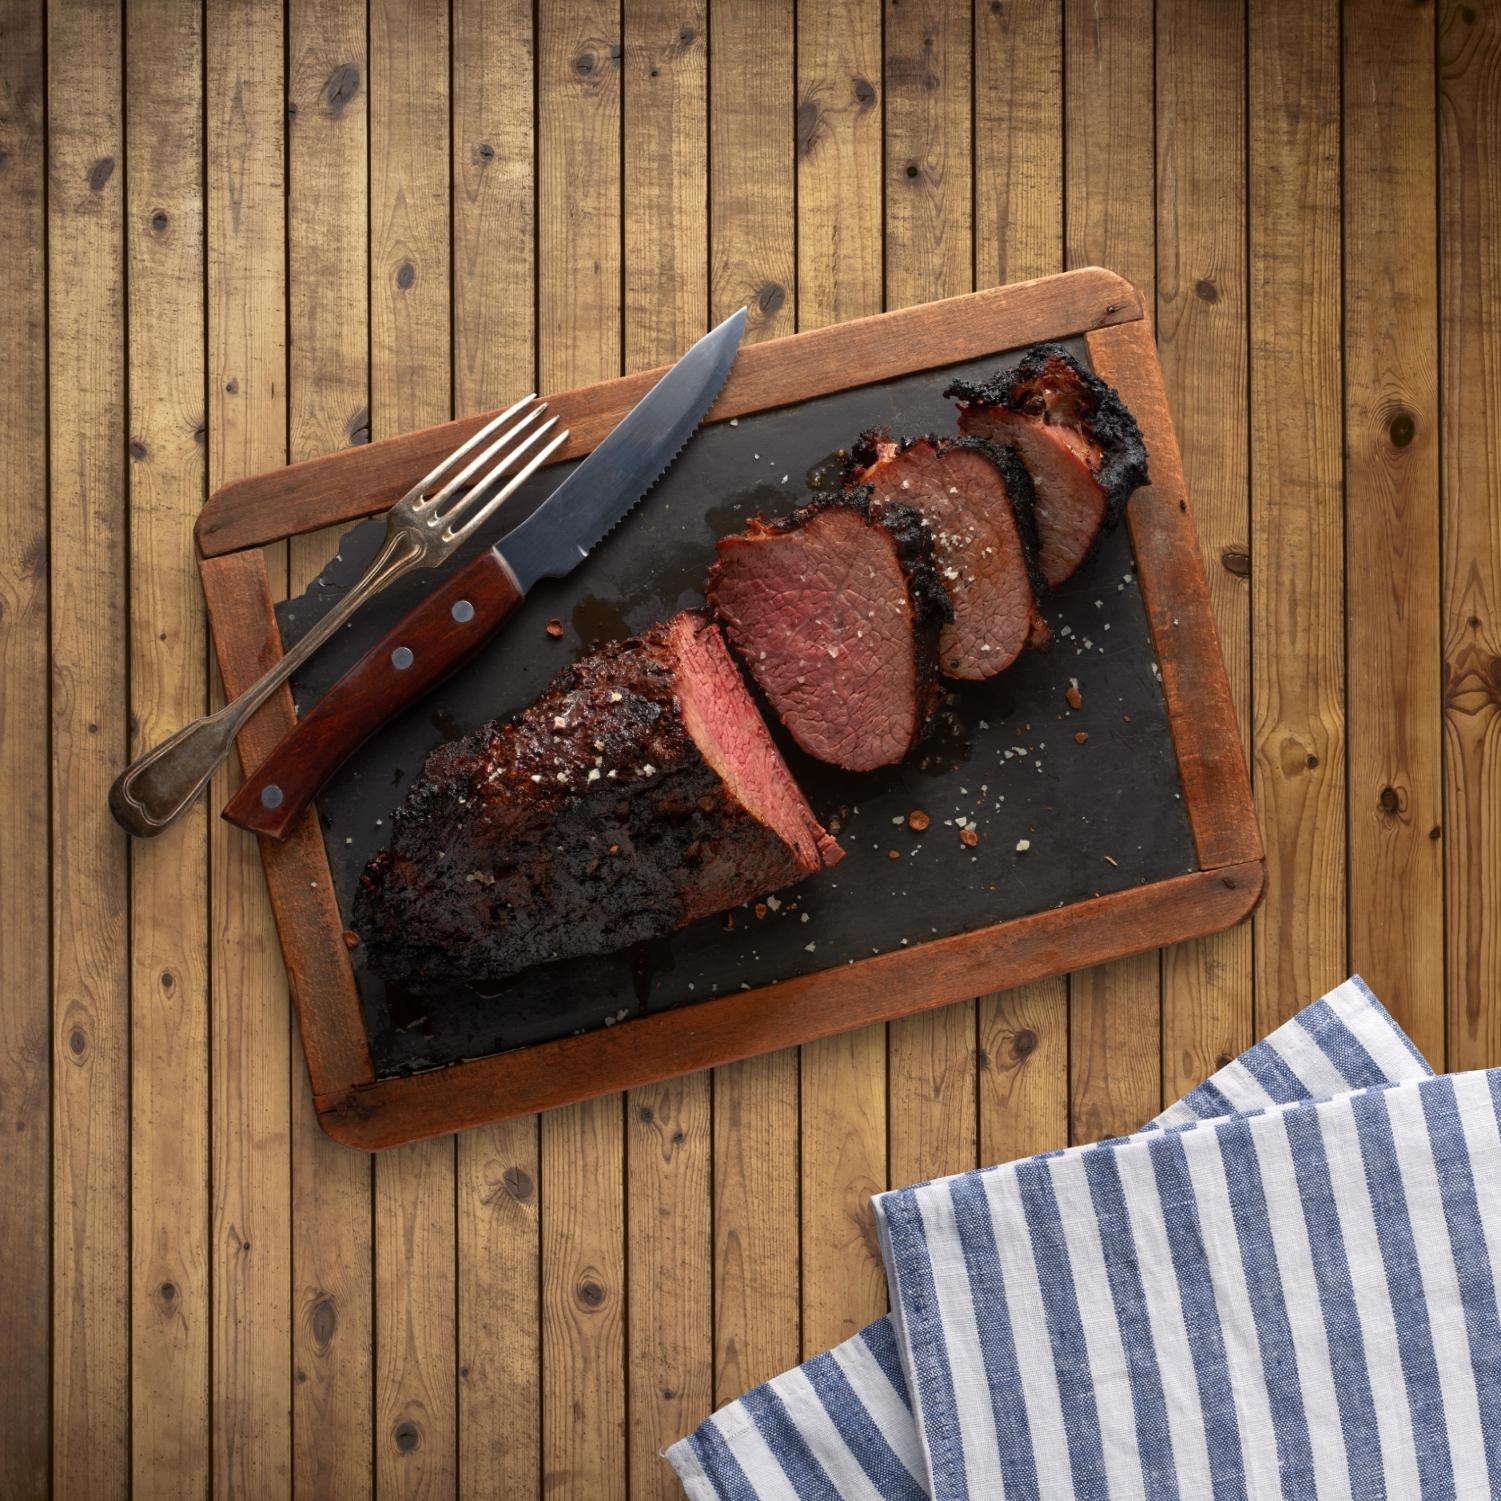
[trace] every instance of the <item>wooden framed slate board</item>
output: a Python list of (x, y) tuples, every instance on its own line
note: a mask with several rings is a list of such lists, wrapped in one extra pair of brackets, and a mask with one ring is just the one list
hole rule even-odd
[[(648, 1082), (1220, 929), (1247, 915), (1263, 888), (1262, 852), (1150, 328), (1135, 289), (1111, 272), (1091, 268), (748, 347), (702, 431), (643, 505), (572, 578), (540, 587), (480, 658), (379, 734), (338, 773), (289, 842), (261, 846), (321, 1122), (337, 1139), (372, 1150)], [(837, 476), (837, 451), (873, 424), (904, 434), (954, 428), (942, 388), (957, 375), (989, 374), (1039, 338), (1061, 339), (1119, 390), (1143, 428), (1154, 482), (1133, 499), (1126, 526), (1046, 606), (1057, 642), (986, 685), (959, 685), (945, 700), (937, 732), (908, 765), (858, 777), (788, 755), (818, 814), (836, 821), (847, 860), (797, 887), (626, 953), (538, 968), (495, 988), (396, 993), (368, 971), (345, 918), (362, 865), (387, 838), (391, 813), (436, 743), (521, 707), (592, 640), (624, 635), (695, 602), (717, 536), (801, 502), (811, 485)], [(238, 694), (356, 578), (380, 536), (378, 513), (484, 419), (479, 416), (235, 483), (211, 497), (197, 528), (211, 626), (227, 691)], [(241, 734), (241, 762), (255, 766), (303, 709), (421, 595), (422, 576), (400, 583), (367, 607)], [(273, 609), (261, 547), (293, 533), (350, 524), (334, 556), (307, 594)], [(606, 434), (655, 377), (612, 380), (552, 400), (574, 435), (559, 462), (576, 461)], [(548, 471), (512, 500), (484, 547), (551, 491), (561, 473)], [(906, 824), (914, 808), (930, 818), (921, 835)], [(962, 842), (961, 817), (979, 842)]]

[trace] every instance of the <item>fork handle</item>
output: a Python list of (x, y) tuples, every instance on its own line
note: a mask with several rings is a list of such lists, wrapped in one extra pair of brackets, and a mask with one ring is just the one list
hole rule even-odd
[(124, 830), (138, 837), (152, 837), (164, 831), (194, 803), (214, 770), (227, 756), (238, 731), (282, 683), (344, 624), (366, 600), (420, 563), (420, 553), (405, 536), (388, 534), (362, 578), (284, 655), (238, 697), (215, 712), (195, 720), (132, 762), (114, 781), (108, 797), (112, 814)]
[(328, 778), (376, 729), (423, 696), (472, 655), (517, 607), (524, 596), (508, 564), (491, 548), (439, 585), (325, 692), (243, 784), (222, 814), (232, 824), (275, 840), (285, 840)]

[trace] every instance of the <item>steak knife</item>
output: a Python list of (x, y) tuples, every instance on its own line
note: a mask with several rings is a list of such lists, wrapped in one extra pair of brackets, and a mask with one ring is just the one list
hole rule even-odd
[(609, 434), (535, 511), (493, 546), (445, 579), (325, 692), (243, 784), (222, 814), (230, 823), (275, 840), (285, 840), (332, 772), (385, 722), (424, 695), (471, 656), (489, 639), (540, 578), (568, 575), (651, 488), (680, 453), (719, 394), (735, 360), (747, 317), (743, 308), (693, 345)]

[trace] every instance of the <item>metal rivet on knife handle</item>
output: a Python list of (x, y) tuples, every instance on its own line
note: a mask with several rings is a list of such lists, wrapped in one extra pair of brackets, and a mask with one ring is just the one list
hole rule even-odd
[(465, 598), (455, 602), (451, 610), (452, 618), (459, 623), (466, 623), (474, 619), (475, 609), (473, 603)]
[(391, 654), (392, 665), (398, 670), (404, 670), (410, 667), (415, 659), (411, 649), (403, 646), (395, 649)]

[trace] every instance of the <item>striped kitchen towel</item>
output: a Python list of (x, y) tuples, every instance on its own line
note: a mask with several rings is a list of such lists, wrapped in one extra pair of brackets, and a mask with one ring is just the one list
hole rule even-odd
[[(1156, 1328), (1164, 1316), (1145, 1297), (1177, 1294), (1122, 1236), (1133, 1228), (1138, 1180), (1122, 1178), (1112, 1191), (1108, 1168), (1130, 1145), (1176, 1162), (1201, 1124), (1239, 1112), (1237, 1132), (1261, 1111), (1280, 1119), (1287, 1108), (1375, 1086), (1427, 1079), (1432, 1071), (1358, 977), (1311, 1005), (1130, 1139), (903, 1190), (876, 1200), (890, 1282), (899, 1297), (895, 1315), (723, 1408), (667, 1453), (693, 1501), (721, 1498), (1121, 1495), (1166, 1496), (1220, 1495), (1213, 1469), (1201, 1491), (1192, 1472), (1163, 1467), (1180, 1415), (1166, 1390), (1199, 1389), (1196, 1369), (1173, 1370), (1157, 1355)], [(1031, 1184), (1082, 1171), (1090, 1196), (1084, 1204)], [(992, 1191), (1022, 1174), (1029, 1190), (998, 1201), (1023, 1212), (1013, 1223), (995, 1214)], [(1075, 1270), (1073, 1241), (1088, 1227), (1094, 1258)], [(1194, 1229), (1163, 1219), (1152, 1250)], [(1035, 1230), (1025, 1211), (1040, 1198), (1054, 1214)], [(1258, 1284), (1267, 1276), (1267, 1262), (1250, 1258), (1240, 1264)], [(1024, 1250), (1032, 1297), (1017, 1303)], [(1200, 1333), (1198, 1306), (1179, 1315), (1179, 1323)], [(1232, 1135), (1237, 1167), (1254, 1150)], [(1277, 1206), (1289, 1197), (1273, 1183), (1261, 1190)], [(1104, 1339), (1102, 1313), (1118, 1327), (1113, 1343)], [(1060, 1279), (1073, 1287), (1073, 1305), (1056, 1293)], [(1037, 1397), (1028, 1384), (1044, 1375), (1051, 1384)], [(1241, 1464), (1241, 1494), (1256, 1495)], [(1159, 1202), (1183, 1205), (1154, 1187)], [(1109, 1309), (1093, 1306), (1104, 1288)], [(1124, 1362), (1107, 1369), (1102, 1353)], [(1156, 1377), (1144, 1363), (1151, 1348)], [(1321, 1267), (1330, 1258), (1307, 1251)]]

